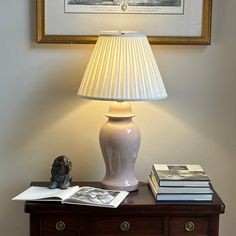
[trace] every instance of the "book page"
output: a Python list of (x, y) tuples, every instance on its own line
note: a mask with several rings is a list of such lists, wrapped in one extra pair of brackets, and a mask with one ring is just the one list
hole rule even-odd
[(73, 196), (68, 199), (66, 199), (65, 203), (75, 203), (83, 205), (99, 206), (108, 207), (117, 207), (123, 200), (128, 194), (129, 193), (125, 191), (111, 190), (107, 190), (98, 188), (90, 187), (84, 186), (86, 187), (81, 187), (78, 192), (76, 192)]
[(64, 190), (56, 188), (57, 189), (49, 189), (48, 187), (44, 187), (32, 186), (26, 190), (12, 199), (13, 200), (21, 200), (25, 201), (30, 200), (50, 200), (52, 197), (54, 201), (56, 197), (59, 200), (65, 200), (65, 199), (70, 197), (71, 196), (79, 190), (79, 186), (69, 187), (69, 188)]

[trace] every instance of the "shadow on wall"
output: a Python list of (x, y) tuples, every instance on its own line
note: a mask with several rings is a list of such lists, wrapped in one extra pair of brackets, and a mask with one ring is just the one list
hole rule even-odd
[[(212, 45), (206, 46), (159, 46), (158, 51), (154, 49), (161, 57), (158, 63), (161, 70), (162, 76), (169, 96), (168, 101), (165, 106), (165, 110), (170, 114), (194, 129), (198, 133), (207, 138), (217, 145), (219, 145), (231, 153), (235, 152), (235, 144), (234, 131), (236, 115), (236, 108), (233, 102), (236, 98), (235, 90), (234, 67), (234, 61), (223, 60), (221, 55), (225, 55), (225, 49), (227, 45), (215, 45), (213, 41)], [(189, 54), (191, 57), (191, 63), (189, 63)], [(170, 64), (171, 60), (175, 64)], [(209, 64), (209, 57), (211, 60)]]
[(29, 18), (30, 20), (28, 21), (29, 25), (29, 33), (30, 31), (29, 38), (30, 36), (29, 41), (32, 42), (36, 42), (36, 0), (32, 1), (33, 0), (28, 0), (29, 10)]

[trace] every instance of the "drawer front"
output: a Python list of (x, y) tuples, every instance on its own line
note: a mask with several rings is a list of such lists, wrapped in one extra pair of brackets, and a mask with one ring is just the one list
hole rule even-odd
[(207, 236), (208, 234), (208, 218), (206, 217), (170, 217), (170, 236)]
[(44, 216), (43, 218), (42, 216), (40, 223), (41, 223), (40, 227), (41, 231), (41, 236), (59, 236), (57, 235), (64, 236), (76, 236), (80, 235), (80, 232), (79, 221), (77, 218), (69, 217), (61, 216), (63, 217), (58, 216), (54, 217), (48, 216)]
[(164, 218), (160, 217), (154, 217), (146, 216), (142, 217), (136, 216), (121, 216), (119, 217), (115, 216), (111, 216), (109, 217), (89, 217), (87, 220), (87, 232), (89, 236), (96, 235), (134, 235), (132, 234), (139, 235), (151, 235), (160, 236), (164, 235)]

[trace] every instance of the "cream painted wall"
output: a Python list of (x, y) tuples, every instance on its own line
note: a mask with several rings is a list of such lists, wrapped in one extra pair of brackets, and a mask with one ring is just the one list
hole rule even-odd
[[(48, 180), (50, 176), (50, 167), (53, 160), (57, 155), (64, 154), (68, 155), (73, 163), (73, 180), (99, 180), (103, 177), (104, 167), (97, 139), (100, 126), (105, 120), (104, 114), (108, 108), (109, 103), (86, 101), (79, 99), (76, 95), (84, 70), (93, 49), (93, 45), (40, 45), (35, 43), (35, 0), (1, 0), (0, 9), (0, 165), (0, 236), (28, 236), (28, 215), (23, 213), (23, 203), (9, 200), (15, 195), (27, 187), (32, 180)], [(157, 162), (180, 163), (200, 163), (206, 170), (218, 192), (226, 204), (226, 213), (221, 217), (220, 236), (235, 236), (234, 225), (236, 221), (236, 190), (235, 186), (236, 176), (235, 168), (236, 164), (236, 92), (236, 50), (235, 46), (236, 36), (235, 24), (236, 20), (236, 1), (232, 0), (225, 1), (219, 0), (214, 0), (213, 14), (213, 38), (211, 46), (152, 46), (169, 95), (169, 99), (161, 102), (143, 103), (135, 103), (132, 108), (137, 114), (135, 120), (142, 130), (142, 145), (136, 167), (136, 174), (140, 180), (145, 180), (152, 164)]]

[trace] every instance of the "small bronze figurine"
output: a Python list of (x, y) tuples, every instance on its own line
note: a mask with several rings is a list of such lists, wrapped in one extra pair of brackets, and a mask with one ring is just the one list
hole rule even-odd
[(69, 172), (70, 172), (72, 168), (72, 164), (70, 160), (70, 159), (63, 155), (61, 156), (59, 156), (54, 160), (51, 171), (52, 176), (51, 177), (51, 181), (49, 185), (49, 188), (54, 189), (54, 188), (58, 188), (65, 189), (69, 187), (72, 178), (69, 176)]

